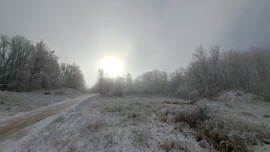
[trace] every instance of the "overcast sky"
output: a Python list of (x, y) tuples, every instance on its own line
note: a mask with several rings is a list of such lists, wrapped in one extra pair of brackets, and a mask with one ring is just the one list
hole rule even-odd
[(20, 34), (35, 42), (43, 39), (51, 49), (55, 50), (61, 62), (75, 63), (80, 66), (84, 75), (88, 85), (91, 86), (96, 81), (97, 64), (103, 57), (112, 55), (117, 56), (122, 59), (125, 64), (124, 73), (131, 73), (133, 77), (144, 72), (154, 69), (158, 69), (171, 72), (180, 67), (186, 67), (192, 59), (192, 54), (199, 45), (208, 48), (215, 45), (219, 45), (224, 50), (233, 48), (246, 49), (251, 46), (266, 47), (270, 47), (270, 0), (228, 0), (224, 1), (214, 0), (123, 0), (97, 0), (95, 1), (87, 0), (0, 0), (0, 33), (11, 36)]

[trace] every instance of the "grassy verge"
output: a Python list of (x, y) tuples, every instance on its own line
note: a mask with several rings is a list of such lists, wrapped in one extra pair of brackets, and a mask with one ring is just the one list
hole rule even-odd
[[(203, 105), (196, 105), (191, 110), (181, 111), (171, 113), (167, 111), (162, 116), (160, 120), (163, 122), (170, 122), (174, 124), (176, 130), (182, 131), (183, 126), (187, 126), (192, 130), (197, 142), (199, 142), (201, 147), (205, 148), (214, 149), (218, 151), (225, 152), (245, 152), (254, 151), (254, 146), (261, 143), (265, 144), (269, 144), (270, 139), (270, 135), (269, 128), (263, 125), (257, 125), (239, 120), (225, 119), (219, 118), (210, 112), (212, 111), (207, 106)], [(169, 149), (174, 148), (181, 150), (184, 148), (172, 142), (169, 143), (163, 146), (166, 151)]]

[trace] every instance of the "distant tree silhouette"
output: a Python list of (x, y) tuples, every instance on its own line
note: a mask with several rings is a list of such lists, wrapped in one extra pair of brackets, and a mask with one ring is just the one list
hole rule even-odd
[(186, 69), (180, 68), (174, 72), (169, 74), (163, 71), (155, 70), (144, 73), (138, 76), (133, 81), (129, 73), (125, 78), (109, 78), (104, 75), (104, 71), (99, 71), (98, 76), (98, 80), (100, 88), (100, 93), (104, 95), (137, 94), (135, 93), (144, 94), (162, 94), (171, 96), (175, 96), (183, 98), (187, 98), (210, 97), (217, 95), (220, 92), (224, 90), (240, 90), (249, 93), (253, 93), (265, 97), (266, 99), (270, 99), (270, 50), (261, 48), (251, 48), (245, 51), (241, 50), (232, 50), (221, 52), (220, 47), (219, 46), (215, 46), (209, 49), (209, 51), (205, 50), (201, 45), (194, 52), (192, 61)]

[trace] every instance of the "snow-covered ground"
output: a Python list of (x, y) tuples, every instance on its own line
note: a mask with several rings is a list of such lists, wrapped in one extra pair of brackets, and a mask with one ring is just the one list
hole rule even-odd
[[(270, 125), (270, 103), (261, 101), (262, 100), (254, 96), (230, 91), (232, 92), (226, 92), (213, 101), (203, 99), (196, 103), (184, 100), (157, 96), (137, 96), (115, 97), (102, 97), (96, 96), (92, 97), (73, 108), (61, 114), (46, 119), (24, 129), (24, 138), (14, 138), (0, 142), (0, 151), (7, 151), (48, 152), (61, 151), (65, 152), (86, 151), (196, 151), (200, 152), (207, 151), (216, 151), (210, 144), (202, 144), (202, 141), (198, 142), (194, 129), (183, 123), (176, 122), (175, 116), (180, 112), (188, 112), (197, 107), (202, 105), (208, 108), (208, 114), (218, 119), (230, 120), (235, 123), (229, 124), (235, 127), (230, 129), (239, 129), (239, 134), (243, 132), (245, 134), (256, 129), (257, 133), (263, 132), (268, 133)], [(269, 151), (270, 148), (267, 142), (262, 143), (258, 143), (251, 149), (255, 151)], [(239, 122), (241, 128), (237, 128)]]
[(54, 103), (59, 102), (71, 97), (72, 96), (60, 95), (47, 95), (39, 93), (23, 93), (7, 91), (0, 91), (0, 121), (6, 117), (15, 115), (19, 113), (28, 111), (46, 106), (50, 105)]

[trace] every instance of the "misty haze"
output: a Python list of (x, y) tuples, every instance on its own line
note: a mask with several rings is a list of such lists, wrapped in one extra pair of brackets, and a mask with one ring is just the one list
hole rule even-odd
[(225, 1), (209, 0), (96, 0), (22, 0), (0, 0), (0, 152), (130, 152), (270, 152), (270, 8), (270, 0), (229, 0)]

